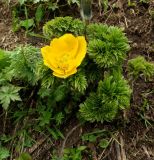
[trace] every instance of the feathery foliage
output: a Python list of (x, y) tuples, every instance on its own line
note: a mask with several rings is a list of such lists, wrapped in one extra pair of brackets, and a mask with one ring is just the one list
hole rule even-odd
[(66, 33), (71, 33), (75, 35), (83, 35), (84, 31), (84, 23), (78, 19), (74, 19), (71, 17), (56, 17), (56, 18), (46, 23), (43, 28), (43, 32), (45, 36), (51, 39), (51, 38), (55, 37), (59, 37)]
[(133, 76), (135, 78), (137, 78), (139, 76), (143, 76), (144, 78), (148, 78), (148, 79), (152, 77), (154, 77), (154, 63), (146, 61), (146, 60), (143, 56), (139, 56), (135, 58), (128, 61), (128, 68), (129, 74)]
[(115, 73), (114, 75), (106, 76), (103, 81), (100, 81), (97, 88), (97, 91), (90, 94), (90, 95), (86, 100), (84, 103), (80, 104), (80, 112), (84, 119), (91, 122), (98, 121), (102, 121), (100, 122), (107, 121), (111, 121), (116, 115), (119, 109), (124, 109), (128, 107), (129, 107), (130, 97), (131, 90), (130, 89), (126, 81), (122, 76)]
[(88, 85), (87, 82), (86, 76), (84, 72), (78, 72), (78, 73), (74, 75), (74, 76), (70, 78), (69, 85), (73, 87), (71, 88), (74, 89), (79, 92), (84, 92), (86, 89)]
[(19, 80), (25, 81), (32, 85), (34, 85), (36, 84), (38, 79), (37, 80), (36, 74), (37, 66), (36, 64), (42, 60), (41, 57), (40, 50), (32, 46), (28, 45), (29, 46), (22, 47), (22, 46), (17, 48), (13, 51), (12, 52), (10, 58), (10, 66), (5, 69), (5, 72), (10, 75), (10, 79), (12, 80), (13, 78)]
[(88, 50), (89, 57), (100, 67), (108, 68), (117, 66), (122, 65), (123, 61), (126, 57), (126, 53), (129, 49), (130, 48), (128, 42), (128, 40), (120, 28), (112, 26), (109, 26), (101, 24), (92, 24), (87, 27), (87, 33), (89, 41)]

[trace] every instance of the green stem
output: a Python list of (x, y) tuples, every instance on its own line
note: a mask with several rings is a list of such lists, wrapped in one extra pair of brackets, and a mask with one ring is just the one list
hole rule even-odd
[(6, 128), (6, 124), (7, 114), (8, 114), (7, 110), (4, 110), (4, 115), (5, 113), (4, 117), (3, 128), (3, 134), (5, 134)]

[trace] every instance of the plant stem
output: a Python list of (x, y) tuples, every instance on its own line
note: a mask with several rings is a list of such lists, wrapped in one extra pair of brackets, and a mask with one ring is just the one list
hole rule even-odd
[(5, 134), (6, 128), (6, 124), (7, 114), (8, 114), (7, 110), (4, 110), (4, 115), (5, 113), (4, 117), (3, 128), (3, 134)]

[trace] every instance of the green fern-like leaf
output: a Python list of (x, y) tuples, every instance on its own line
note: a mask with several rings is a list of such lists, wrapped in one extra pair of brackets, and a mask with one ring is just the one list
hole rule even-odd
[(66, 17), (58, 17), (46, 23), (43, 28), (43, 32), (45, 36), (51, 39), (51, 38), (55, 37), (59, 37), (66, 33), (73, 33), (75, 35), (83, 35), (84, 31), (84, 26), (83, 22), (78, 19), (73, 19), (72, 17), (68, 17), (68, 16)]
[(63, 100), (63, 98), (64, 100), (67, 95), (68, 91), (68, 89), (66, 85), (61, 85), (59, 86), (58, 86), (56, 90), (54, 92), (54, 100), (58, 102)]
[(97, 121), (102, 121), (100, 122), (107, 121), (111, 121), (116, 115), (119, 109), (124, 109), (128, 107), (130, 102), (130, 97), (131, 91), (125, 80), (120, 76), (115, 76), (106, 76), (104, 80), (99, 82), (98, 88), (96, 93), (91, 93), (89, 97), (87, 98), (85, 102), (80, 105), (80, 112), (83, 118), (88, 121), (92, 122)]
[(126, 56), (126, 52), (128, 51), (130, 47), (129, 48), (128, 40), (120, 28), (116, 27), (99, 24), (93, 24), (89, 25), (87, 30), (89, 42), (88, 49), (88, 53), (90, 57), (99, 67), (106, 68), (114, 67), (120, 65), (122, 65), (122, 63)]
[(78, 91), (83, 93), (85, 91), (88, 86), (88, 85), (85, 73), (80, 71), (81, 72), (79, 72), (72, 77), (70, 78), (69, 83), (71, 87), (72, 85), (72, 88)]
[(104, 72), (104, 70), (100, 68), (95, 64), (90, 61), (89, 61), (86, 72), (86, 75), (88, 83), (89, 85), (90, 83), (94, 86), (95, 86), (99, 80), (103, 78)]
[(106, 35), (108, 31), (109, 26), (101, 24), (91, 24), (87, 26), (87, 33), (88, 39), (89, 41), (94, 39), (98, 39), (105, 40), (106, 39)]
[(10, 79), (12, 76), (12, 78), (21, 80), (26, 81), (30, 84), (32, 85), (36, 84), (38, 80), (37, 73), (37, 63), (41, 61), (42, 61), (41, 54), (39, 49), (29, 45), (28, 45), (24, 47), (19, 47), (12, 51), (11, 59), (11, 63), (9, 67), (7, 68), (6, 69), (5, 73), (10, 75)]
[(18, 93), (21, 88), (13, 86), (14, 85), (9, 85), (7, 86), (2, 86), (0, 89), (0, 103), (1, 103), (3, 108), (6, 110), (7, 110), (11, 101), (21, 101), (21, 99), (19, 95), (19, 93)]
[(43, 64), (43, 61), (41, 61), (41, 62), (37, 64), (37, 76), (39, 80), (40, 78), (40, 82), (42, 87), (47, 89), (52, 87), (53, 86), (55, 81), (55, 77), (53, 75), (51, 70)]

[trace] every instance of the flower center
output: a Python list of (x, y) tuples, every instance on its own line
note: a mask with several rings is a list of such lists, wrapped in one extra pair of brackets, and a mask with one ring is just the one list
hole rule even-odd
[(63, 56), (59, 57), (61, 58), (57, 60), (58, 68), (64, 71), (65, 74), (66, 71), (66, 69), (67, 71), (69, 67), (69, 63), (68, 62), (70, 58), (70, 54), (68, 53), (64, 53)]

